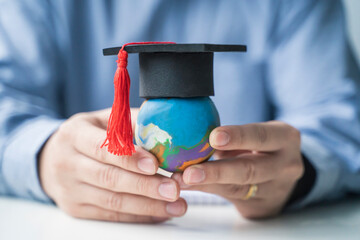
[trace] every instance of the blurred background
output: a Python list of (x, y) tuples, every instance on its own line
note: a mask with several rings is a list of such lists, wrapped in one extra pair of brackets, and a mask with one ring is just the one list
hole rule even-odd
[(347, 21), (347, 25), (349, 33), (351, 43), (357, 55), (358, 64), (360, 64), (360, 0), (343, 0), (345, 6)]

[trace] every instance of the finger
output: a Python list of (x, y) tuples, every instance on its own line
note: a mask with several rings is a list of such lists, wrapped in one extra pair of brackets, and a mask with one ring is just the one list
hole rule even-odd
[(247, 125), (225, 126), (218, 127), (211, 132), (210, 137), (210, 144), (213, 148), (221, 150), (244, 150), (267, 151), (275, 151), (280, 149), (291, 140), (294, 139), (300, 138), (297, 130), (286, 124), (280, 122), (272, 121), (272, 122), (248, 124)]
[(223, 159), (234, 158), (235, 158), (241, 155), (248, 154), (252, 154), (252, 151), (246, 150), (232, 150), (226, 151), (216, 150), (213, 155), (215, 160)]
[[(172, 178), (177, 181), (179, 185), (182, 190), (196, 191), (200, 191), (219, 195), (220, 196), (227, 198), (237, 199), (241, 199), (245, 197), (249, 191), (250, 185), (228, 184), (215, 184), (193, 185), (189, 185), (187, 184), (183, 181), (182, 174), (178, 173), (174, 173), (176, 174), (173, 174)], [(271, 180), (270, 182), (264, 183), (260, 185), (265, 187), (261, 187), (261, 191), (257, 191), (256, 196), (258, 198), (263, 198), (267, 196), (266, 194), (270, 192), (266, 190), (269, 189), (269, 184), (273, 184)]]
[(80, 155), (77, 159), (79, 164), (78, 177), (80, 181), (102, 188), (112, 191), (135, 194), (149, 197), (154, 199), (158, 199), (172, 202), (178, 200), (180, 191), (178, 184), (172, 179), (158, 175), (149, 176), (131, 172), (111, 165), (103, 164)]
[(242, 185), (251, 184), (255, 184), (269, 181), (277, 178), (287, 166), (285, 161), (281, 161), (280, 154), (273, 153), (275, 154), (258, 154), (250, 156), (237, 158), (238, 159), (227, 159), (207, 162), (191, 166), (185, 169), (183, 176), (183, 181), (187, 184), (191, 185), (196, 184), (212, 184), (216, 183), (221, 184), (238, 184)]
[(92, 205), (84, 205), (75, 208), (68, 212), (71, 216), (78, 218), (85, 219), (97, 220), (117, 222), (138, 223), (153, 223), (162, 222), (168, 220), (168, 218), (160, 218), (148, 216), (135, 215), (131, 214), (121, 213), (118, 212), (105, 209)]
[(262, 219), (274, 217), (280, 213), (283, 207), (282, 202), (270, 201), (268, 201), (264, 199), (260, 199), (254, 198), (255, 199), (248, 200), (242, 201), (244, 200), (236, 200), (232, 201), (240, 213), (244, 218), (251, 219)]
[(106, 131), (95, 126), (87, 123), (83, 123), (79, 125), (74, 137), (73, 141), (75, 149), (79, 152), (87, 156), (100, 162), (113, 165), (130, 171), (137, 172), (150, 175), (155, 174), (158, 168), (158, 163), (157, 159), (153, 155), (142, 148), (138, 146), (134, 146), (136, 151), (132, 156), (117, 156), (109, 153), (105, 147), (101, 148), (102, 145), (106, 137)]
[(282, 182), (284, 181), (271, 181), (257, 185), (257, 190), (254, 197), (244, 200), (244, 198), (248, 193), (250, 185), (219, 184), (199, 185), (186, 185), (182, 180), (182, 174), (176, 173), (171, 177), (177, 180), (181, 188), (185, 190), (190, 190), (201, 191), (218, 195), (223, 197), (234, 203), (234, 204), (242, 215), (247, 218), (261, 218), (273, 216), (277, 214), (284, 204), (284, 203), (289, 196), (289, 190), (295, 183), (291, 181)]
[(178, 217), (184, 215), (187, 209), (187, 205), (184, 199), (179, 199), (174, 202), (168, 202), (157, 200), (142, 196), (125, 193), (114, 192), (107, 190), (95, 187), (85, 184), (80, 186), (82, 186), (80, 198), (85, 200), (87, 203), (109, 210), (118, 212), (138, 215), (153, 216), (168, 218), (177, 216)]
[(281, 212), (287, 201), (290, 195), (295, 184), (295, 181), (275, 181), (266, 183), (262, 184), (259, 184), (256, 195), (252, 198), (247, 200), (230, 198), (228, 199), (233, 202), (241, 214), (246, 218), (256, 219), (257, 218), (267, 218), (275, 216)]
[[(200, 191), (215, 194), (223, 197), (229, 199), (233, 199), (244, 200), (248, 193), (251, 185), (226, 184), (210, 184), (206, 185), (195, 185), (189, 186), (185, 189), (191, 191)], [(257, 185), (257, 190), (255, 196), (250, 199), (262, 199), (269, 198), (275, 194), (276, 194), (273, 181), (263, 183)]]

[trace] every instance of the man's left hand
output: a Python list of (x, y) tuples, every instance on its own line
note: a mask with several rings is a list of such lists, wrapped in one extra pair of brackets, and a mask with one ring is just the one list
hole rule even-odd
[(304, 169), (302, 157), (300, 150), (300, 135), (299, 131), (291, 126), (281, 122), (275, 121), (270, 122), (231, 126), (222, 126), (213, 130), (210, 136), (210, 143), (213, 148), (216, 149), (215, 156), (216, 161), (211, 161), (191, 166), (186, 169), (183, 174), (175, 173), (172, 178), (178, 181), (182, 189), (187, 190), (197, 190), (205, 192), (217, 194), (224, 197), (233, 203), (241, 214), (247, 218), (264, 218), (274, 216), (281, 212), (289, 197), (298, 179), (303, 175)]

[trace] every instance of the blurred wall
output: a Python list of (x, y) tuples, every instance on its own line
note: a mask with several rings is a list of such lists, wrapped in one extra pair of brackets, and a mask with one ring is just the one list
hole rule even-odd
[(354, 48), (357, 55), (358, 63), (359, 65), (360, 63), (360, 0), (343, 0), (345, 7), (347, 18), (347, 25), (351, 42), (353, 47)]

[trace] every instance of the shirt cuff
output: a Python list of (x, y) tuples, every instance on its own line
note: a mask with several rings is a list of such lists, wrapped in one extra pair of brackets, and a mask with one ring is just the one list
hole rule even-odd
[(337, 159), (332, 156), (330, 152), (321, 145), (313, 138), (309, 136), (303, 135), (301, 142), (301, 150), (307, 157), (309, 161), (315, 169), (316, 173), (316, 178), (313, 186), (311, 190), (305, 197), (294, 203), (290, 205), (288, 209), (291, 210), (302, 208), (310, 204), (326, 200), (330, 200), (337, 197), (337, 188), (341, 171), (341, 167)]
[(52, 201), (45, 193), (42, 188), (39, 180), (37, 158), (39, 152), (46, 141), (64, 120), (54, 119), (44, 116), (29, 120), (19, 127), (9, 140), (5, 149), (3, 157), (2, 171), (5, 182), (12, 195), (16, 196), (50, 203)]

